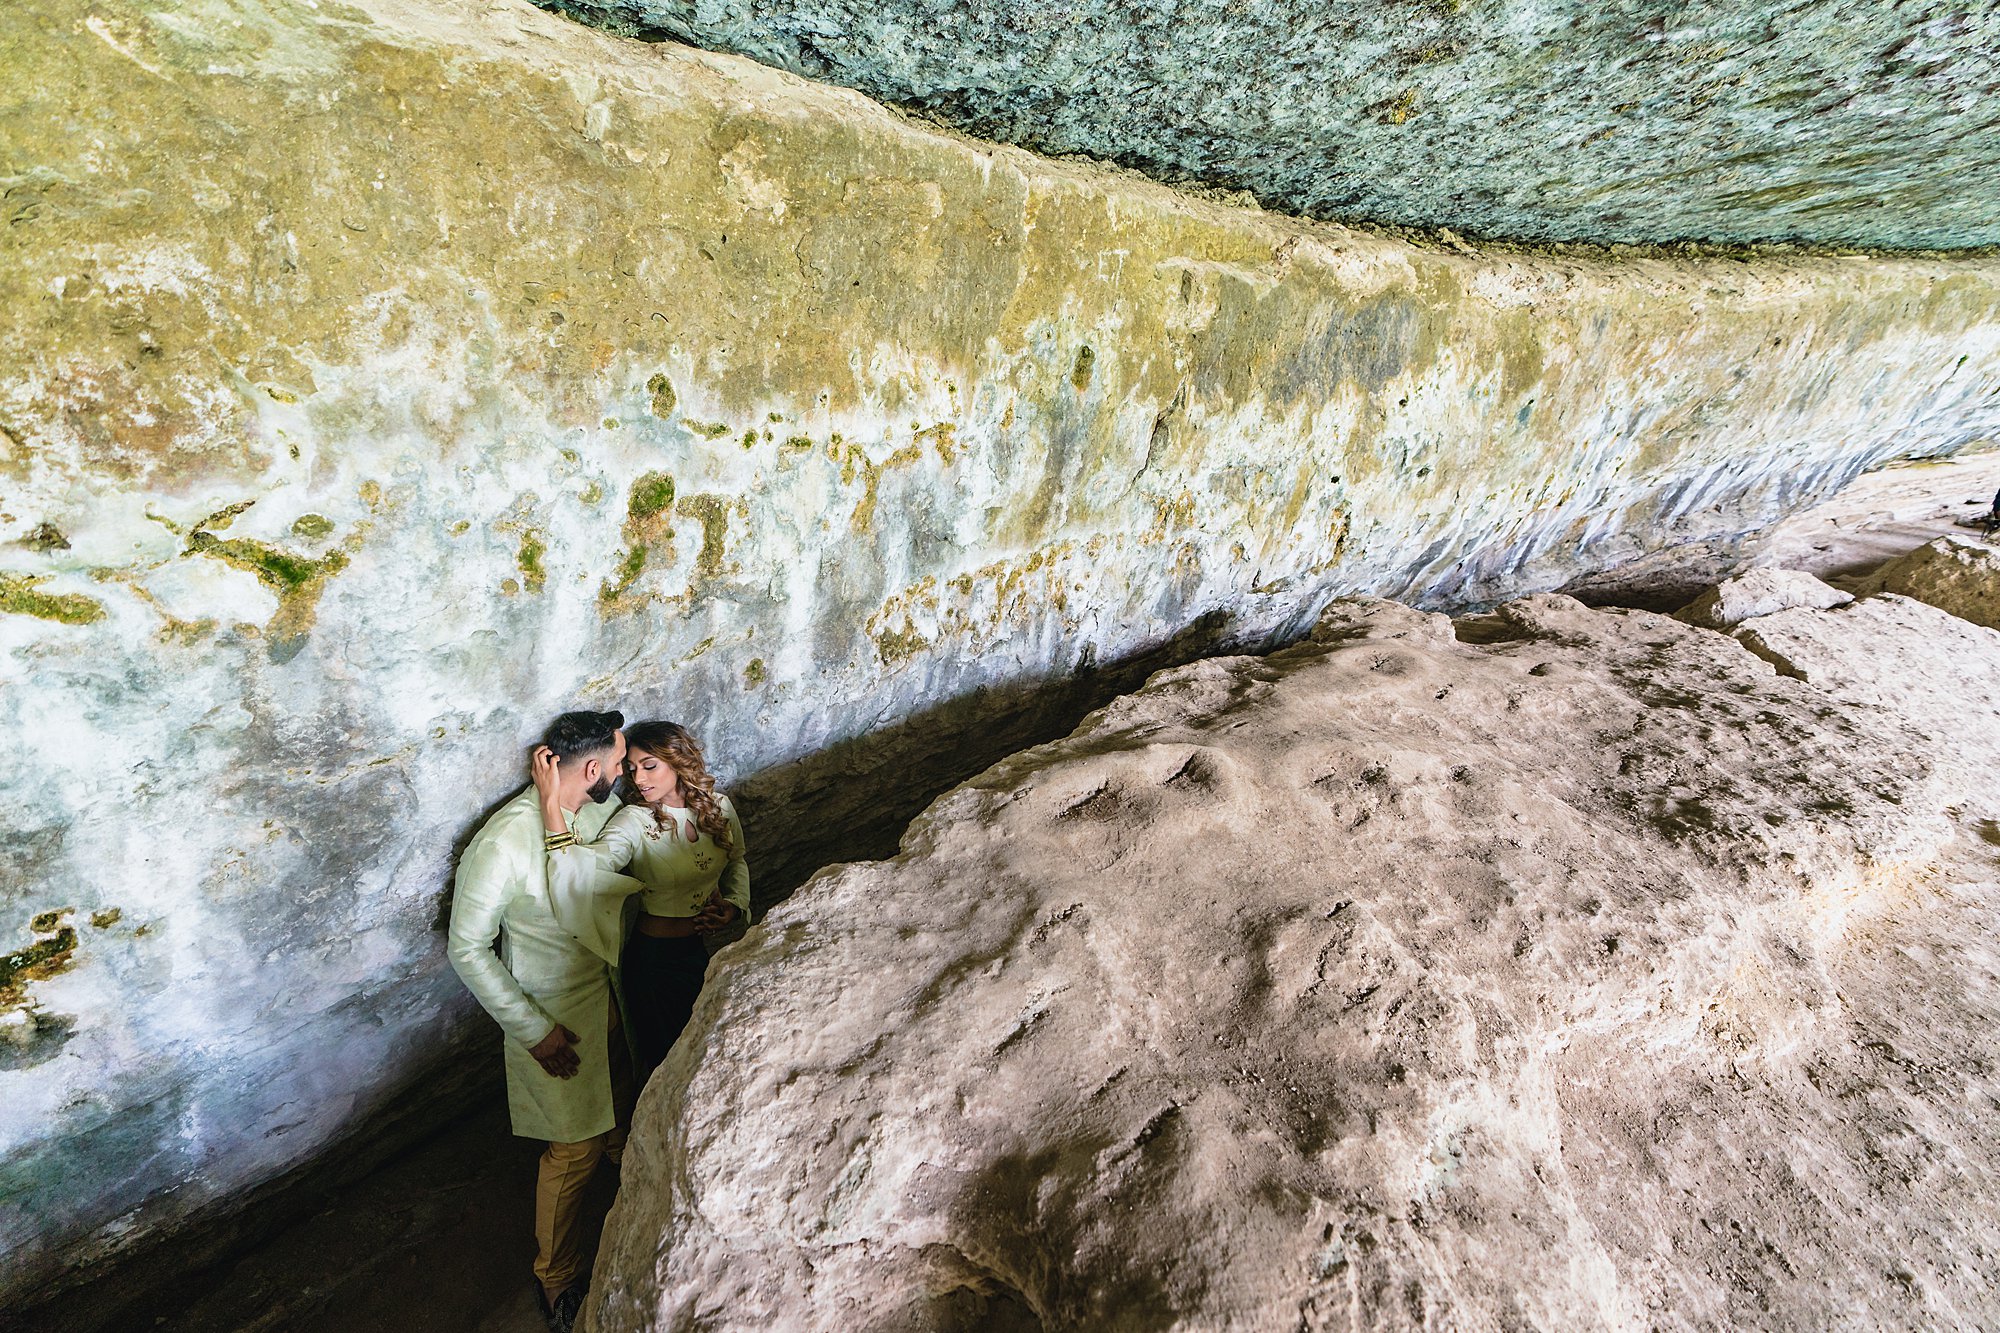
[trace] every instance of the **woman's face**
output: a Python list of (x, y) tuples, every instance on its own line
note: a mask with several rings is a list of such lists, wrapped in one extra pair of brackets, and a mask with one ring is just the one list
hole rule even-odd
[(677, 771), (666, 760), (649, 752), (635, 748), (628, 750), (625, 760), (625, 776), (644, 801), (653, 802), (678, 792), (679, 786)]

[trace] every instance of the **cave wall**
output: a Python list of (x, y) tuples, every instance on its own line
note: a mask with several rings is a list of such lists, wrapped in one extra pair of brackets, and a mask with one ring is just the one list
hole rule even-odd
[(1548, 242), (1773, 241), (1934, 249), (2000, 245), (2000, 9), (1932, 0), (1727, 0), (1695, 6), (1664, 0), (1359, 0), (1331, 7), (1315, 0), (1086, 0), (1058, 5), (1011, 0), (543, 0), (585, 21), (730, 51), (918, 109), (967, 132), (1052, 153), (1080, 153), (1127, 164), (1157, 177), (1251, 190), (1267, 205), (1309, 215)]
[(752, 858), (809, 835), (840, 846), (843, 790), (900, 779), (877, 737), (928, 718), (961, 728), (996, 698), (1162, 651), (1200, 625), (1214, 642), (1265, 643), (1299, 632), (1331, 594), (1358, 590), (1459, 607), (1548, 586), (1675, 542), (1728, 542), (1887, 457), (1946, 452), (2000, 429), (2000, 264), (1950, 259), (1569, 257), (1411, 243), (1198, 199), (1129, 175), (974, 142), (754, 62), (600, 34), (520, 3), (324, 4), (53, 0), (0, 10), (8, 149), (0, 246), (0, 760), (7, 782), (0, 842), (0, 1297), (36, 1291), (299, 1166), (420, 1082), (455, 1039), (494, 1040), (443, 961), (439, 928), (453, 849), (520, 778), (520, 749), (558, 709), (590, 705), (682, 719), (704, 738), (725, 782), (750, 786), (834, 753), (840, 765), (770, 789)]

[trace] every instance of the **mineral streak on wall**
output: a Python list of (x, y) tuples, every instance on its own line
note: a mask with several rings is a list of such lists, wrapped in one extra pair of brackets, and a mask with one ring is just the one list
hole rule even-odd
[(1144, 181), (968, 142), (752, 62), (621, 40), (519, 4), (48, 0), (0, 9), (7, 144), (0, 273), (0, 763), (7, 775), (0, 889), (0, 1296), (13, 1297), (298, 1165), (411, 1081), (471, 1019), (436, 932), (454, 844), (519, 777), (521, 745), (560, 707), (600, 704), (689, 722), (731, 782), (989, 687), (1029, 684), (1140, 651), (1215, 613), (1241, 641), (1297, 630), (1339, 589), (1466, 604), (1555, 583), (1654, 545), (1735, 535), (1891, 456), (1945, 451), (2000, 428), (2000, 265), (1941, 261), (1592, 261), (1430, 249), (1198, 201)]

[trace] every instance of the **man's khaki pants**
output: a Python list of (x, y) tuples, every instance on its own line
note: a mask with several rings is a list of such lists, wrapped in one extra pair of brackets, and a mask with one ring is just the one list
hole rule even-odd
[(619, 1124), (608, 1132), (574, 1143), (549, 1142), (539, 1161), (535, 1206), (536, 1259), (533, 1272), (551, 1302), (582, 1277), (581, 1207), (587, 1185), (600, 1158), (608, 1156), (615, 1166), (622, 1156), (632, 1101), (630, 1064), (620, 1028), (615, 1000), (611, 1010), (608, 1041), (614, 1102)]

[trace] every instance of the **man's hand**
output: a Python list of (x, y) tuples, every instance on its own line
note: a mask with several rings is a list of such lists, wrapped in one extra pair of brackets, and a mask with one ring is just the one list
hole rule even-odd
[(695, 928), (700, 932), (710, 932), (726, 927), (735, 920), (737, 913), (735, 905), (721, 898), (719, 892), (711, 895), (695, 918)]
[(558, 1023), (540, 1042), (529, 1048), (529, 1052), (547, 1073), (560, 1079), (572, 1078), (580, 1069), (580, 1059), (572, 1044), (579, 1040), (577, 1035)]

